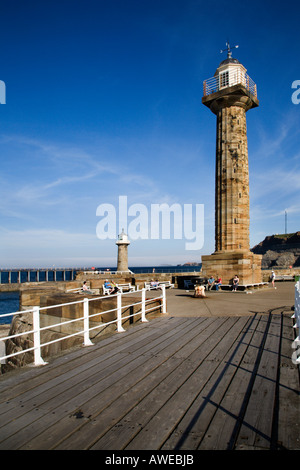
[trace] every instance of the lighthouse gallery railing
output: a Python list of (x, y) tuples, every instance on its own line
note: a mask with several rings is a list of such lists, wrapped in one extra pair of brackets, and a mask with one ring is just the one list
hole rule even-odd
[(212, 77), (208, 79), (203, 82), (203, 95), (206, 96), (229, 87), (239, 84), (243, 85), (246, 89), (256, 97), (257, 97), (257, 87), (254, 81), (250, 78), (248, 74), (236, 69), (237, 70), (227, 71), (223, 72), (216, 76)]

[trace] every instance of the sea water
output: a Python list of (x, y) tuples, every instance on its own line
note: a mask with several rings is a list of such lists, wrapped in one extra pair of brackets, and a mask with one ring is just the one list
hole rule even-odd
[[(135, 274), (144, 273), (153, 273), (153, 275), (160, 273), (170, 273), (174, 272), (189, 273), (201, 270), (201, 265), (197, 266), (162, 266), (134, 267), (130, 268)], [(0, 292), (0, 315), (19, 311), (19, 292)], [(1, 274), (1, 284), (8, 284), (8, 272), (4, 270)], [(0, 316), (0, 324), (10, 324), (13, 316), (2, 317)], [(106, 271), (115, 271), (116, 267), (102, 267), (98, 268), (94, 268), (97, 270)], [(21, 283), (28, 281), (27, 271), (25, 270), (21, 274)], [(66, 271), (65, 280), (73, 280), (73, 271), (70, 270), (70, 272)], [(30, 273), (30, 281), (33, 282), (37, 281), (37, 273), (35, 272)], [(59, 281), (63, 280), (62, 271), (57, 271), (56, 276), (56, 280)], [(40, 276), (40, 281), (46, 281), (46, 276), (45, 272), (41, 271)], [(48, 278), (49, 282), (54, 280), (54, 273), (49, 271)], [(12, 272), (12, 282), (17, 282), (17, 272)]]
[[(0, 292), (0, 315), (19, 311), (19, 292)], [(0, 324), (10, 324), (12, 319), (12, 316), (0, 317)]]

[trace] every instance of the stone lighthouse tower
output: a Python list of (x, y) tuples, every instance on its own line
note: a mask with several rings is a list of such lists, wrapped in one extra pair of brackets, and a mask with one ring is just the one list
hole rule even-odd
[(221, 276), (224, 284), (229, 282), (237, 273), (241, 284), (261, 283), (261, 255), (255, 255), (250, 251), (249, 238), (249, 186), (248, 153), (246, 119), (246, 112), (259, 105), (256, 86), (247, 73), (246, 69), (238, 60), (233, 58), (229, 43), (227, 43), (227, 59), (223, 60), (217, 69), (213, 78), (204, 81), (204, 95), (201, 102), (217, 116), (216, 158), (215, 179), (215, 251), (211, 256), (202, 256), (202, 270), (205, 275)]
[(129, 272), (128, 265), (128, 245), (131, 243), (129, 242), (127, 234), (124, 233), (124, 228), (121, 233), (118, 237), (116, 244), (118, 247), (117, 269), (118, 272)]

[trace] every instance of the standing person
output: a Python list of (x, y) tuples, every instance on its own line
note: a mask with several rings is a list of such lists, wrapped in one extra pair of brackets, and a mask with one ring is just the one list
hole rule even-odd
[(273, 288), (275, 288), (275, 280), (276, 276), (274, 270), (272, 270), (271, 275), (271, 280)]
[(235, 293), (237, 290), (237, 288), (239, 284), (239, 279), (237, 275), (236, 274), (233, 280), (233, 289), (232, 289)]

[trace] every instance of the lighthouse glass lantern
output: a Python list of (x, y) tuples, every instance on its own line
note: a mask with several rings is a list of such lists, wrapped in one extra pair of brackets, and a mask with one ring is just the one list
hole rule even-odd
[(216, 71), (215, 75), (218, 85), (218, 89), (221, 90), (225, 88), (239, 84), (246, 86), (246, 70), (244, 66), (236, 59), (225, 59), (220, 65)]

